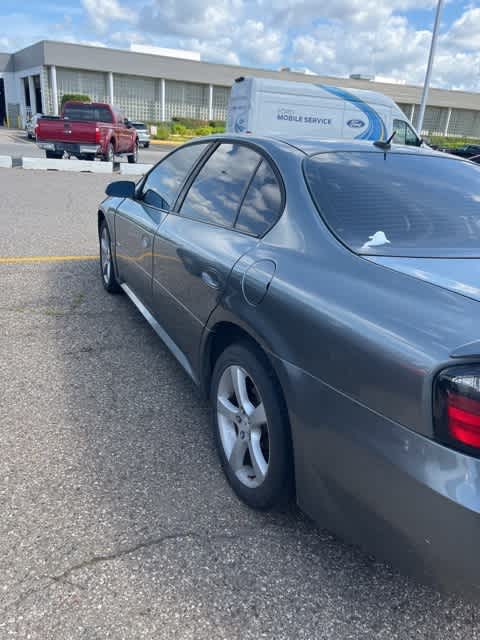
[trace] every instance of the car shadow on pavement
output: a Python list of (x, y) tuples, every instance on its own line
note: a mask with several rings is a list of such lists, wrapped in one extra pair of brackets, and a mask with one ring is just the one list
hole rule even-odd
[(14, 430), (6, 432), (4, 444), (10, 462), (7, 538), (15, 542), (6, 566), (13, 567), (3, 617), (5, 628), (20, 637), (111, 638), (273, 638), (438, 638), (475, 637), (477, 622), (475, 607), (416, 583), (315, 526), (293, 506), (273, 513), (254, 512), (238, 501), (225, 480), (213, 446), (209, 406), (137, 310), (124, 295), (109, 296), (103, 289), (95, 262), (22, 268), (22, 274), (8, 281), (17, 310), (12, 312), (14, 326), (5, 363), (15, 363), (24, 373), (6, 389), (16, 401), (12, 411)]

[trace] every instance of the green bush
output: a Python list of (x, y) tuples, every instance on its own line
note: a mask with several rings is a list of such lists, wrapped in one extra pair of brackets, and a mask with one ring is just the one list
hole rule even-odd
[(226, 122), (222, 120), (218, 120), (218, 121), (213, 120), (208, 122), (208, 125), (214, 129), (220, 129), (223, 131), (225, 130)]
[(64, 104), (67, 102), (75, 101), (76, 102), (87, 102), (87, 103), (91, 102), (91, 98), (87, 95), (81, 94), (64, 94), (61, 101), (61, 108), (63, 108)]
[(224, 133), (225, 131), (225, 126), (214, 126), (216, 127), (212, 127), (212, 133), (215, 134)]
[(204, 126), (196, 128), (194, 132), (195, 136), (207, 136), (212, 134), (213, 132), (213, 127)]
[(183, 125), (188, 129), (196, 129), (207, 126), (209, 124), (207, 120), (196, 119), (176, 116), (172, 118), (173, 123)]
[(459, 137), (454, 137), (436, 136), (432, 135), (427, 137), (427, 142), (430, 144), (441, 147), (450, 148), (454, 148), (465, 145), (470, 144), (480, 144), (480, 140), (471, 138)]
[(185, 132), (187, 131), (187, 127), (183, 124), (173, 123), (172, 126), (172, 131), (173, 133), (178, 135), (185, 136)]
[(171, 132), (170, 128), (166, 126), (157, 126), (157, 132), (155, 136), (154, 134), (154, 139), (163, 140), (168, 140), (170, 136)]

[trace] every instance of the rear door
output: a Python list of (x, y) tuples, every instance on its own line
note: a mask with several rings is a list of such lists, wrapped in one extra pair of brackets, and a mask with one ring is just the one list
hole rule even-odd
[(195, 163), (209, 145), (205, 143), (182, 147), (175, 151), (158, 164), (146, 177), (138, 189), (136, 199), (124, 199), (118, 208), (115, 220), (116, 242), (116, 258), (120, 279), (127, 284), (148, 308), (151, 304), (152, 282), (152, 257), (154, 232), (165, 220), (189, 172)]
[(231, 270), (240, 257), (255, 247), (258, 242), (256, 231), (250, 232), (245, 228), (238, 232), (234, 228), (243, 202), (258, 170), (264, 160), (260, 151), (246, 144), (221, 142), (207, 159), (191, 183), (177, 211), (171, 213), (165, 223), (156, 232), (153, 265), (153, 303), (155, 312), (165, 330), (190, 363), (195, 363), (201, 336), (210, 315), (221, 299)]

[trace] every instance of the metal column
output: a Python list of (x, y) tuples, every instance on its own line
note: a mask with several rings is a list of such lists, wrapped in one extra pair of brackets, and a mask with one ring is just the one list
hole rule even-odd
[(444, 136), (448, 136), (448, 131), (450, 123), (452, 112), (452, 108), (450, 107), (449, 106), (448, 110), (446, 123), (444, 131)]
[(428, 95), (429, 91), (430, 81), (433, 64), (438, 36), (438, 31), (440, 23), (440, 18), (444, 0), (438, 0), (438, 2), (435, 19), (429, 56), (427, 67), (419, 114), (417, 128), (420, 134), (422, 129)]
[(112, 72), (108, 72), (108, 96), (110, 104), (113, 105), (114, 103), (114, 83), (113, 74)]
[(213, 85), (209, 83), (209, 90), (208, 111), (208, 118), (211, 122), (213, 119)]
[(53, 64), (50, 68), (50, 77), (52, 97), (53, 107), (53, 115), (58, 115), (58, 98), (57, 83), (56, 68)]
[(165, 121), (166, 119), (165, 95), (165, 80), (163, 77), (160, 81), (160, 106), (161, 104), (160, 117), (161, 121)]

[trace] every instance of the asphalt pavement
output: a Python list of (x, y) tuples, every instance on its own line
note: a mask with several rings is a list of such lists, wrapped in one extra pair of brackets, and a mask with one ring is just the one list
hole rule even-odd
[(107, 295), (101, 284), (97, 259), (96, 208), (108, 180), (108, 176), (0, 170), (0, 514), (0, 639), (247, 640), (469, 639), (480, 638), (478, 606), (423, 586), (346, 544), (310, 522), (293, 506), (278, 513), (253, 512), (239, 502), (224, 479), (213, 447), (209, 408), (177, 363), (126, 297)]
[[(0, 126), (0, 155), (8, 155), (18, 161), (22, 157), (45, 157), (45, 152), (37, 147), (34, 141), (28, 139), (25, 132), (20, 130), (7, 129)], [(161, 144), (159, 145), (151, 144), (148, 149), (142, 148), (139, 149), (139, 163), (155, 164), (165, 152), (175, 147), (172, 145)], [(122, 158), (121, 161), (126, 162), (126, 158)]]

